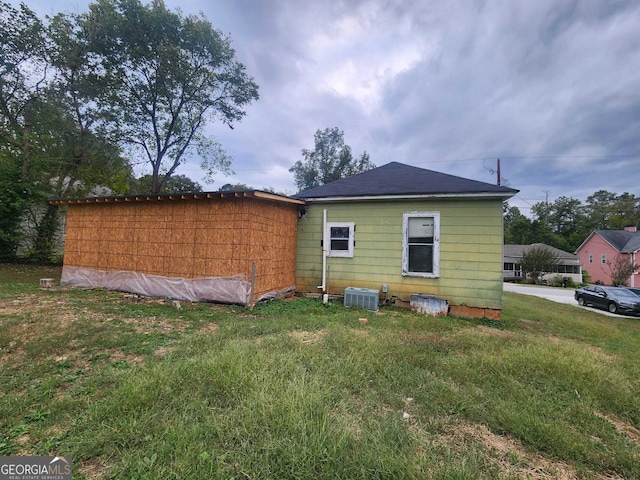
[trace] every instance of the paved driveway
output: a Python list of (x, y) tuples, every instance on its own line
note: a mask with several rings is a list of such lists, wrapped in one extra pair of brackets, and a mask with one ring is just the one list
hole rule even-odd
[(600, 313), (604, 315), (623, 318), (630, 318), (625, 316), (611, 313), (607, 311), (598, 309), (591, 307), (580, 307), (574, 297), (575, 289), (566, 288), (558, 288), (542, 286), (524, 285), (504, 282), (503, 287), (504, 291), (514, 292), (516, 293), (535, 296), (543, 298), (560, 303), (571, 304), (579, 308), (582, 308)]
[(523, 285), (511, 283), (504, 283), (503, 285), (504, 291), (508, 291), (528, 295), (536, 296), (560, 303), (572, 304), (577, 305), (577, 303), (574, 298), (574, 289), (557, 288), (551, 287), (541, 286)]

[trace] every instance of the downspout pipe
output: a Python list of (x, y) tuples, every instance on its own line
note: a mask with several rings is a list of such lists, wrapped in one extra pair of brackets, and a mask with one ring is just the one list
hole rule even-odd
[(323, 234), (322, 249), (322, 284), (316, 288), (321, 289), (323, 301), (325, 304), (328, 302), (328, 298), (326, 282), (327, 278), (327, 251), (328, 245), (326, 232), (327, 220), (327, 211), (325, 208), (323, 211), (323, 221), (322, 230)]

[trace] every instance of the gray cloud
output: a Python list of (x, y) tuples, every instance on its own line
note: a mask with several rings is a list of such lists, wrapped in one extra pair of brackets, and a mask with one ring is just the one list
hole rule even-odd
[[(247, 109), (247, 116), (232, 130), (215, 125), (209, 127), (234, 158), (235, 178), (220, 178), (217, 183), (240, 182), (256, 187), (270, 186), (293, 193), (293, 177), (286, 171), (300, 156), (301, 149), (312, 147), (314, 130), (336, 126), (345, 130), (345, 139), (357, 155), (365, 149), (377, 165), (397, 161), (485, 181), (495, 181), (495, 159), (502, 158), (502, 171), (510, 186), (523, 190), (513, 203), (525, 209), (533, 202), (565, 195), (582, 199), (601, 188), (640, 195), (640, 169), (636, 166), (640, 153), (640, 5), (634, 1), (559, 1), (511, 2), (460, 0), (456, 2), (362, 1), (324, 1), (320, 2), (231, 0), (208, 2), (201, 0), (165, 0), (169, 7), (179, 6), (185, 14), (202, 11), (217, 29), (229, 34), (238, 57), (260, 86), (260, 100)], [(30, 5), (41, 12), (86, 9), (87, 1), (71, 5), (64, 0), (32, 1)], [(191, 164), (182, 172), (197, 179), (199, 171)]]

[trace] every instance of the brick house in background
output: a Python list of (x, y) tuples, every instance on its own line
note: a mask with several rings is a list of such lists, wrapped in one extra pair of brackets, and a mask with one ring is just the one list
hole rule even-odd
[[(627, 257), (629, 262), (639, 263), (638, 252), (640, 248), (640, 234), (635, 226), (629, 226), (622, 230), (595, 230), (578, 248), (576, 252), (584, 269), (588, 272), (591, 283), (611, 284), (611, 273), (609, 265), (614, 263), (619, 256)], [(640, 286), (640, 271), (629, 278), (628, 286)]]

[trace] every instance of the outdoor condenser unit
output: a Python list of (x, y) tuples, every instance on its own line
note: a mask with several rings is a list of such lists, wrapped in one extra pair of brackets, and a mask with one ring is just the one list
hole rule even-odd
[(349, 307), (358, 307), (374, 311), (378, 311), (379, 291), (377, 290), (363, 288), (347, 287), (344, 294), (344, 306)]

